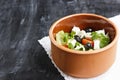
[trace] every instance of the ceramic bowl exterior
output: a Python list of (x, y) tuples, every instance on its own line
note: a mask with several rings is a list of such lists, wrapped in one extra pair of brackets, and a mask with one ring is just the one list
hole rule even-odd
[[(117, 44), (118, 36), (118, 31), (116, 27), (111, 21), (104, 17), (99, 15), (93, 14), (83, 13), (81, 14), (75, 14), (64, 17), (56, 21), (51, 27), (49, 31), (49, 35), (51, 42), (51, 50), (52, 54), (51, 55), (53, 60), (59, 69), (60, 69), (65, 73), (72, 76), (77, 77), (85, 78), (98, 76), (99, 75), (103, 73), (109, 69), (112, 64), (113, 64), (115, 60)], [(111, 40), (110, 44), (103, 48), (98, 50), (90, 51), (77, 51), (69, 49), (61, 45), (57, 44), (57, 43), (55, 39), (55, 35), (58, 31), (63, 30), (66, 32), (70, 32), (72, 28), (74, 25), (80, 27), (80, 29), (91, 28), (94, 30), (98, 30), (103, 29), (105, 30), (105, 32), (109, 33), (110, 40)]]

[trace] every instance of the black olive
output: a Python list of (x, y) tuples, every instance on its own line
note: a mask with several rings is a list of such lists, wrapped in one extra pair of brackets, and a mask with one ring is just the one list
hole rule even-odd
[(94, 31), (90, 28), (85, 29), (86, 32), (90, 32)]
[(88, 44), (84, 45), (86, 50), (92, 49), (92, 44), (90, 43), (86, 43)]
[(82, 39), (83, 38), (81, 38), (77, 35), (75, 35), (74, 38), (77, 42), (81, 43)]

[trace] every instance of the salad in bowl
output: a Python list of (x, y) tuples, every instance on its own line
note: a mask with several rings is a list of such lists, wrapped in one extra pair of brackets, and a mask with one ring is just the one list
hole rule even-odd
[(94, 31), (90, 28), (88, 28), (84, 30), (82, 30), (78, 27), (74, 26), (70, 32), (71, 33), (65, 32), (62, 30), (61, 30), (57, 33), (56, 34), (56, 40), (59, 45), (62, 45), (69, 48), (70, 49), (78, 50), (82, 51), (95, 50), (102, 48), (109, 44), (110, 40), (109, 36), (107, 35), (110, 33), (105, 33), (105, 30), (104, 29), (100, 30)]

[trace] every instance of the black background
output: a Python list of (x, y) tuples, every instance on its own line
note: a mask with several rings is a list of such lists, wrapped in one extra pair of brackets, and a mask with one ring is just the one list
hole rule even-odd
[(47, 55), (45, 51), (42, 47), (38, 42), (37, 40), (42, 38), (43, 37), (48, 35), (48, 32), (51, 24), (55, 21), (64, 16), (76, 13), (93, 13), (102, 15), (106, 17), (111, 17), (120, 14), (120, 9), (119, 4), (120, 6), (120, 0), (0, 0), (0, 80), (64, 80), (64, 79), (53, 65)]

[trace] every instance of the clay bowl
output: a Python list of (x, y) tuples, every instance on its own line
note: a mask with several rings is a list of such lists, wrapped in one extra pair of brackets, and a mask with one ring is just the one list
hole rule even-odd
[[(51, 50), (52, 54), (51, 55), (53, 60), (59, 69), (63, 71), (65, 73), (72, 76), (77, 77), (85, 78), (98, 76), (99, 75), (103, 73), (108, 70), (115, 60), (116, 50), (116, 46), (118, 38), (118, 31), (116, 27), (111, 21), (104, 17), (99, 15), (94, 14), (82, 13), (80, 14), (75, 14), (64, 17), (56, 21), (51, 27), (49, 31), (49, 35), (51, 42)], [(70, 32), (72, 28), (74, 25), (80, 27), (80, 29), (84, 29), (88, 27), (92, 28), (93, 30), (97, 30), (104, 29), (105, 31), (105, 32), (109, 33), (110, 40), (111, 40), (110, 44), (105, 47), (98, 50), (90, 51), (77, 51), (70, 49), (67, 48), (63, 46), (58, 44), (55, 39), (55, 35), (58, 31), (63, 30), (66, 32)]]

